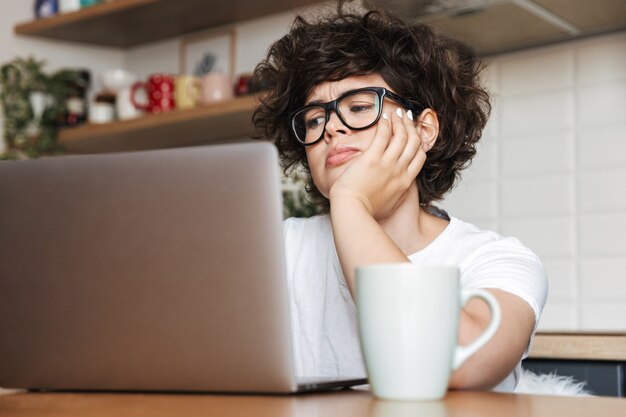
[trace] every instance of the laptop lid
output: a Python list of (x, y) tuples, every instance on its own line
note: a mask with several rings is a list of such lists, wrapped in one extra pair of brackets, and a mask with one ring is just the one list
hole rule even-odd
[(96, 390), (157, 390), (263, 392), (286, 392), (295, 390), (282, 231), (282, 209), (278, 158), (274, 146), (265, 142), (118, 154), (60, 157), (29, 161), (0, 163), (0, 319), (0, 387)]

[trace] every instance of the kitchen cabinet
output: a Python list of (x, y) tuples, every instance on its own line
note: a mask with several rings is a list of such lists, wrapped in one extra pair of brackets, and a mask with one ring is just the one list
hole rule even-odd
[(575, 380), (580, 382), (585, 381), (587, 389), (595, 395), (626, 397), (626, 334), (608, 333), (538, 333), (528, 358), (522, 362), (522, 366), (538, 374), (546, 374), (553, 373), (564, 376), (572, 376)]

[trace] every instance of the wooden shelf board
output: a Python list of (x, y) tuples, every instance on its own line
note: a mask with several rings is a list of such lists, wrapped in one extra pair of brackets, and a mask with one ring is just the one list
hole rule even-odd
[(626, 333), (539, 333), (535, 336), (529, 357), (533, 358), (585, 360), (599, 360), (622, 361), (626, 360)]
[(222, 102), (186, 110), (176, 110), (159, 114), (151, 114), (135, 119), (104, 124), (87, 124), (79, 127), (60, 129), (58, 141), (69, 153), (93, 153), (116, 152), (199, 145), (210, 143), (215, 143), (250, 137), (255, 133), (251, 119), (257, 100), (254, 96), (245, 96)]
[(61, 14), (48, 18), (18, 24), (14, 30), (17, 35), (29, 36), (114, 47), (130, 47), (250, 19), (316, 3), (321, 0), (268, 0), (258, 1), (236, 0), (213, 0), (210, 4), (203, 0), (114, 0), (69, 13)]

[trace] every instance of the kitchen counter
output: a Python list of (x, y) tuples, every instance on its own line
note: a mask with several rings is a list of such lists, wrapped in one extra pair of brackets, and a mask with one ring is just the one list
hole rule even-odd
[(571, 377), (576, 381), (585, 383), (588, 390), (596, 395), (626, 397), (626, 333), (575, 332), (569, 333), (565, 332), (553, 333), (544, 332), (536, 335), (528, 358), (523, 361), (522, 366), (526, 369), (538, 374), (554, 374)]
[(529, 357), (535, 359), (543, 358), (556, 359), (591, 360), (626, 361), (626, 333), (587, 333), (581, 332), (573, 333), (546, 333), (536, 333)]

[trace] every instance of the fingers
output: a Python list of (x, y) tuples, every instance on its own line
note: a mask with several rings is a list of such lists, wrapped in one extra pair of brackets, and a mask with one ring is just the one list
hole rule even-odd
[(407, 144), (408, 136), (408, 132), (405, 124), (410, 121), (404, 111), (398, 108), (396, 112), (391, 115), (392, 135), (390, 142), (385, 152), (385, 157), (390, 160), (397, 161), (400, 156), (403, 152)]
[(427, 154), (420, 145), (417, 151), (413, 158), (409, 163), (407, 169), (407, 174), (415, 179), (420, 172), (427, 158)]
[(384, 112), (376, 126), (376, 131), (373, 139), (368, 148), (368, 151), (375, 153), (378, 155), (382, 155), (389, 144), (392, 133), (388, 115)]
[(423, 166), (426, 159), (426, 154), (423, 148), (421, 139), (414, 121), (410, 118), (408, 113), (400, 110), (389, 115), (384, 113), (377, 125), (375, 136), (368, 149), (373, 153), (383, 156), (386, 160), (391, 161), (397, 166), (406, 169), (407, 176), (416, 177)]
[(405, 120), (405, 127), (407, 131), (407, 142), (405, 147), (402, 153), (399, 158), (399, 162), (404, 166), (407, 167), (414, 158), (421, 148), (422, 144), (421, 138), (416, 127), (415, 122), (411, 119), (413, 119), (413, 114), (409, 111)]
[[(402, 154), (399, 159), (399, 162), (406, 167), (407, 175), (412, 178), (416, 178), (425, 163), (427, 156), (423, 144), (420, 132), (416, 123), (412, 119), (414, 117), (407, 117), (405, 121), (405, 127), (407, 130), (407, 144)], [(413, 116), (412, 113), (408, 113), (407, 116)]]

